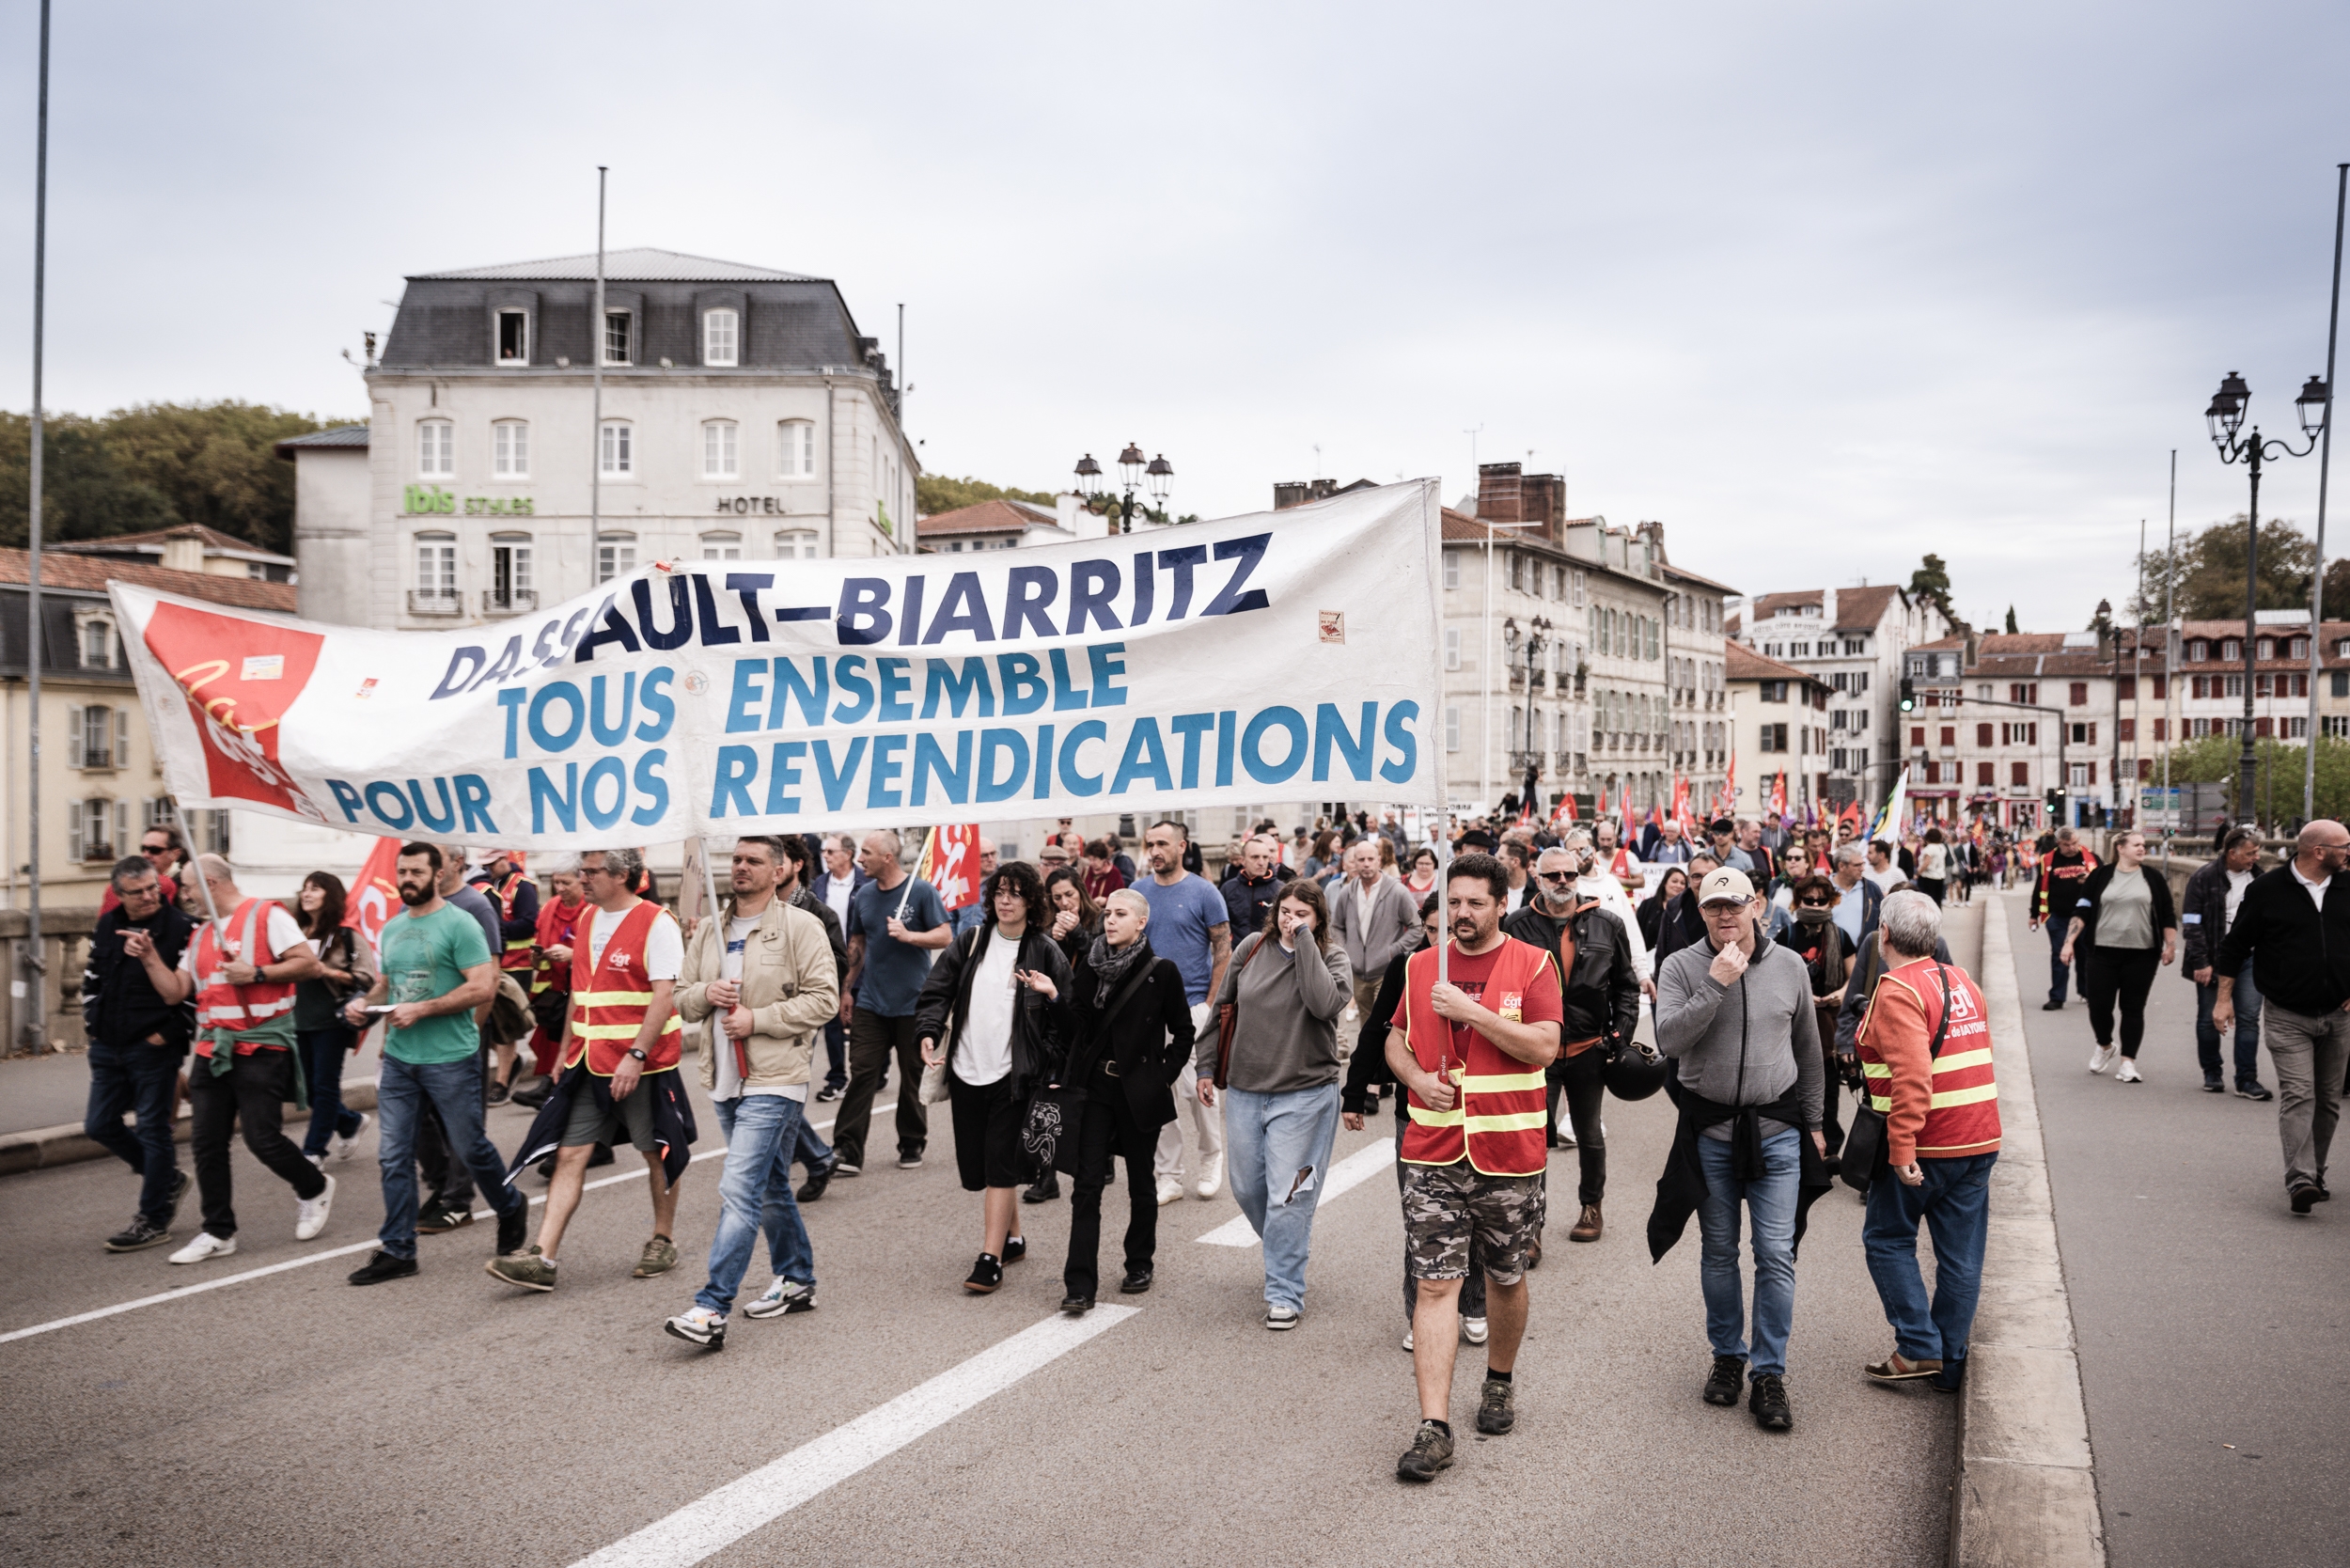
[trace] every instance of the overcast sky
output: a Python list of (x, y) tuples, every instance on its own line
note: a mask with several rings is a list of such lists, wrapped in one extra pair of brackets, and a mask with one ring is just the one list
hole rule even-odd
[[(2068, 629), (2127, 591), (2140, 518), (2160, 541), (2173, 447), (2183, 529), (2241, 510), (2245, 478), (2212, 453), (2200, 415), (2222, 372), (2242, 369), (2271, 431), (2293, 429), (2292, 395), (2324, 362), (2336, 161), (2350, 159), (2350, 18), (2338, 4), (1974, 5), (1958, 10), (1868, 4), (1234, 8), (487, 5), (165, 7), (59, 2), (53, 65), (48, 404), (86, 413), (144, 400), (250, 399), (333, 416), (364, 413), (363, 388), (339, 353), (388, 323), (404, 274), (592, 249), (595, 164), (612, 165), (610, 239), (829, 275), (895, 360), (897, 302), (907, 305), (908, 420), (929, 470), (1058, 489), (1081, 450), (1106, 461), (1130, 439), (1172, 461), (1176, 509), (1213, 516), (1266, 507), (1277, 479), (1440, 475), (1448, 500), (1474, 488), (1471, 454), (1565, 474), (1573, 513), (1665, 521), (1672, 559), (1751, 591), (1903, 579), (1929, 549), (1950, 560), (1963, 614)], [(1, 11), (0, 405), (28, 405), (34, 4)], [(2272, 466), (2263, 511), (2313, 522), (2318, 463)]]

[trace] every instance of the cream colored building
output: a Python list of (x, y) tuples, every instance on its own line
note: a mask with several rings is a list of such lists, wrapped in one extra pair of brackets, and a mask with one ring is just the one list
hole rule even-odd
[(1800, 816), (1808, 806), (1827, 809), (1820, 792), (1827, 753), (1830, 684), (1814, 674), (1757, 653), (1742, 644), (1731, 642), (1726, 655), (1727, 703), (1736, 775), (1733, 811), (1740, 816), (1764, 815), (1782, 789), (1786, 811)]

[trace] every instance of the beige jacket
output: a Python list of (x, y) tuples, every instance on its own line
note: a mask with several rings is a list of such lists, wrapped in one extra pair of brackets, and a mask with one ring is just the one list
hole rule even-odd
[[(838, 1014), (838, 992), (833, 951), (821, 920), (777, 898), (765, 911), (744, 945), (741, 1003), (754, 1014), (754, 1032), (741, 1043), (747, 1058), (746, 1090), (765, 1090), (808, 1083), (815, 1038), (827, 1020)], [(709, 983), (721, 978), (725, 917), (701, 919), (687, 945), (676, 998), (679, 1012), (688, 1023), (709, 1023), (709, 1038), (715, 1049), (734, 1049), (709, 998)], [(715, 1050), (704, 1050), (699, 1060), (704, 1090), (715, 1089), (717, 1074)]]

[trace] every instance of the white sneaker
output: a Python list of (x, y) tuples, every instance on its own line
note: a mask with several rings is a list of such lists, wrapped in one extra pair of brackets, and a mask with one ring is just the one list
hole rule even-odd
[(1402, 1338), (1402, 1348), (1408, 1353), (1414, 1351), (1415, 1347), (1414, 1328), (1407, 1323), (1406, 1330)]
[(770, 1288), (760, 1296), (744, 1307), (744, 1316), (756, 1319), (796, 1314), (814, 1309), (816, 1303), (813, 1286), (776, 1276)]
[(2138, 1070), (2134, 1058), (2125, 1058), (2122, 1060), (2117, 1075), (2117, 1081), (2127, 1083), (2139, 1083), (2145, 1081)]
[(1294, 1328), (1302, 1319), (1302, 1312), (1296, 1308), (1282, 1304), (1273, 1304), (1268, 1306), (1263, 1322), (1267, 1329), (1277, 1331), (1287, 1331)]
[(1220, 1190), (1223, 1184), (1224, 1156), (1220, 1152), (1211, 1158), (1205, 1170), (1198, 1179), (1195, 1186), (1196, 1196), (1201, 1200), (1213, 1199)]
[(1473, 1345), (1484, 1345), (1488, 1337), (1488, 1324), (1486, 1318), (1463, 1316), (1461, 1320), (1461, 1335), (1465, 1341)]
[(2118, 1046), (2107, 1045), (2093, 1048), (2088, 1070), (2092, 1074), (2102, 1074), (2112, 1062), (2118, 1053)]
[(361, 1112), (359, 1128), (348, 1137), (338, 1135), (334, 1136), (331, 1140), (331, 1152), (338, 1161), (351, 1159), (358, 1141), (373, 1120), (369, 1113)]
[(167, 1261), (174, 1264), (188, 1264), (234, 1254), (237, 1249), (237, 1242), (233, 1236), (226, 1239), (217, 1238), (200, 1230), (189, 1244), (171, 1254)]
[(1180, 1201), (1183, 1196), (1183, 1185), (1178, 1178), (1163, 1176), (1158, 1179), (1156, 1185), (1156, 1195), (1159, 1205), (1164, 1206)]
[(296, 1241), (307, 1241), (316, 1237), (325, 1227), (328, 1221), (336, 1189), (336, 1178), (330, 1175), (324, 1178), (327, 1186), (317, 1198), (299, 1201), (295, 1237)]
[(322, 1168), (326, 1156), (322, 1154), (315, 1154), (306, 1153), (304, 1157), (316, 1168)]
[(665, 1331), (671, 1336), (713, 1350), (723, 1349), (728, 1319), (723, 1315), (697, 1306), (685, 1312), (668, 1319), (664, 1325)]

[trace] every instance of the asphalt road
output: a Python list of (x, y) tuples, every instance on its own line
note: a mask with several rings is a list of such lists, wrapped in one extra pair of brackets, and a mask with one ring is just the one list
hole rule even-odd
[[(2093, 1042), (2084, 1001), (2044, 1012), (2049, 966), (2044, 936), (2027, 930), (2022, 899), (2007, 907), (2042, 1116), (2063, 1266), (2072, 1307), (2109, 1560), (2119, 1568), (2205, 1568), (2236, 1563), (2285, 1568), (2350, 1562), (2350, 1533), (2340, 1510), (2350, 1381), (2340, 1349), (2350, 1316), (2350, 1213), (2293, 1216), (2285, 1202), (2275, 1105), (2201, 1092), (2194, 1043), (2194, 990), (2174, 966), (2160, 973), (2152, 995), (2138, 1086), (2086, 1072)], [(2264, 1080), (2276, 1087), (2264, 1051)]]
[[(0, 1343), (10, 1419), (0, 1435), (0, 1558), (48, 1564), (392, 1561), (571, 1564), (634, 1537), (629, 1561), (694, 1561), (678, 1512), (748, 1476), (710, 1508), (749, 1510), (728, 1556), (839, 1562), (1086, 1563), (1121, 1559), (1227, 1568), (1237, 1560), (1332, 1563), (1419, 1558), (1438, 1529), (1455, 1549), (1625, 1564), (1937, 1564), (1943, 1561), (1954, 1402), (1859, 1376), (1889, 1341), (1857, 1247), (1859, 1205), (1842, 1191), (1817, 1206), (1801, 1262), (1790, 1381), (1798, 1425), (1778, 1436), (1698, 1398), (1706, 1366), (1695, 1231), (1653, 1267), (1639, 1236), (1672, 1122), (1663, 1097), (1609, 1106), (1614, 1182), (1608, 1236), (1592, 1247), (1564, 1241), (1573, 1204), (1558, 1199), (1520, 1372), (1521, 1424), (1508, 1438), (1472, 1439), (1478, 1354), (1465, 1346), (1454, 1391), (1461, 1462), (1431, 1488), (1405, 1488), (1391, 1474), (1417, 1419), (1409, 1359), (1400, 1349), (1401, 1222), (1385, 1168), (1322, 1208), (1302, 1328), (1263, 1331), (1257, 1250), (1196, 1241), (1238, 1215), (1227, 1197), (1163, 1210), (1157, 1288), (1080, 1344), (1004, 1343), (1056, 1316), (1067, 1204), (1025, 1210), (1032, 1254), (987, 1298), (958, 1288), (978, 1244), (978, 1201), (956, 1187), (943, 1115), (924, 1168), (842, 1181), (808, 1215), (819, 1258), (820, 1310), (767, 1323), (737, 1318), (723, 1354), (701, 1353), (659, 1332), (698, 1283), (717, 1194), (715, 1159), (687, 1176), (679, 1231), (686, 1262), (665, 1280), (628, 1278), (648, 1225), (636, 1179), (590, 1193), (565, 1248), (562, 1290), (525, 1296), (485, 1278), (489, 1224), (422, 1240), (423, 1274), (363, 1292), (345, 1286), (381, 1215), (368, 1152), (345, 1165), (335, 1219), (315, 1243), (291, 1241), (292, 1198), (239, 1150), (243, 1249), (231, 1261), (175, 1269), (159, 1251), (110, 1258), (97, 1242), (131, 1215), (132, 1178), (102, 1161), (0, 1180), (0, 1335), (274, 1263), (282, 1272)], [(770, 1480), (797, 1466), (800, 1500), (777, 1516)], [(492, 1134), (510, 1147), (525, 1120), (502, 1108)], [(1392, 1128), (1340, 1136), (1341, 1160)], [(1574, 1155), (1559, 1153), (1560, 1191), (1572, 1196)]]

